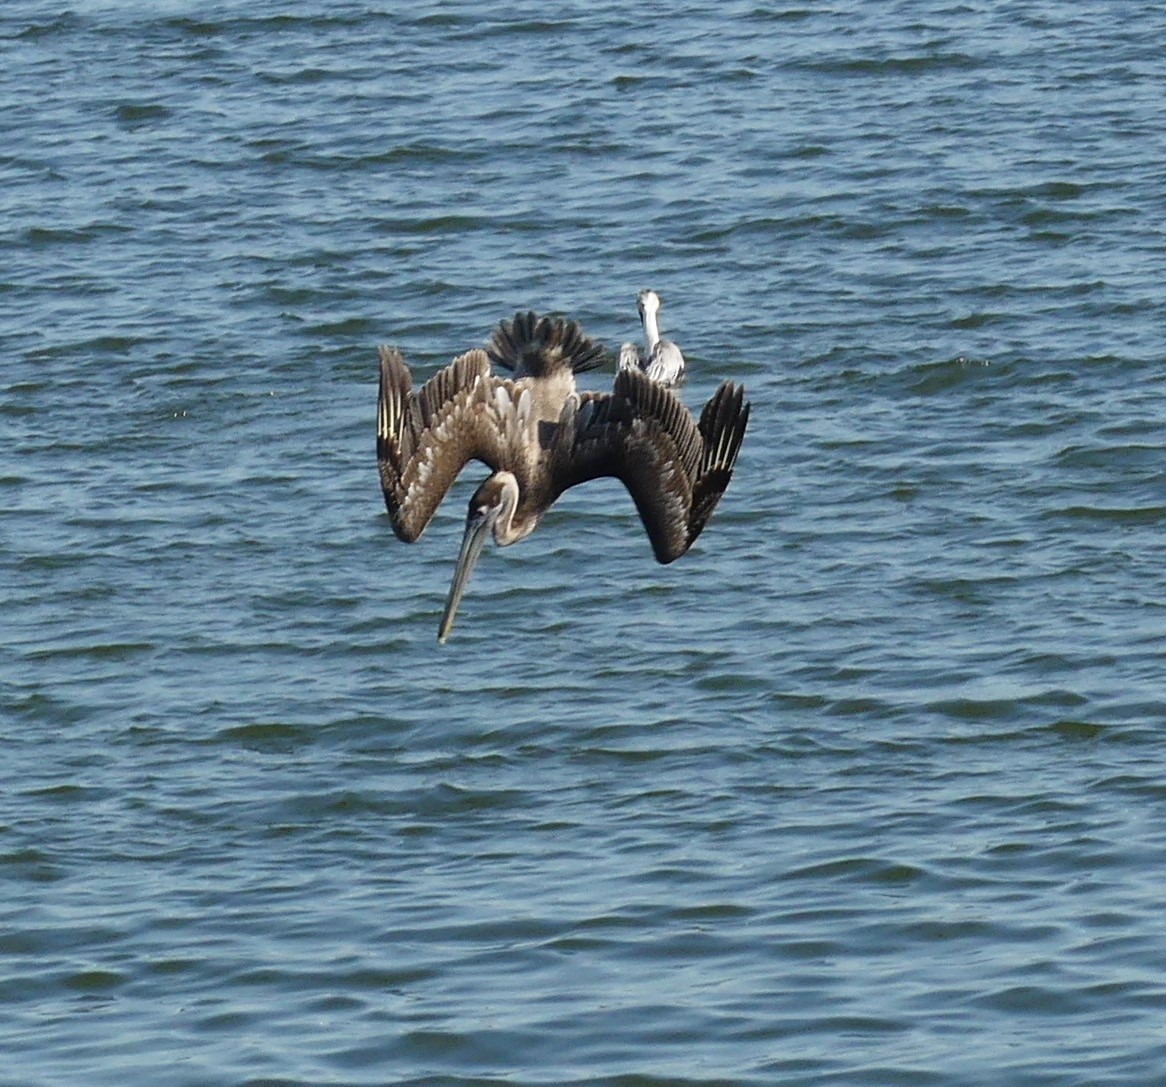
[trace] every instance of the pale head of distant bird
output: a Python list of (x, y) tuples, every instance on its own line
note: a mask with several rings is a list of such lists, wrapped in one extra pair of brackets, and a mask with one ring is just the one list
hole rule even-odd
[(491, 532), (498, 546), (505, 546), (528, 534), (534, 527), (533, 521), (527, 526), (515, 526), (514, 517), (519, 498), (519, 488), (515, 477), (511, 472), (501, 471), (493, 474), (477, 488), (469, 503), (465, 531), (454, 574), (438, 634), (438, 642), (443, 644), (448, 635), (471, 572)]
[(647, 289), (639, 292), (637, 303), (641, 318), (647, 312), (654, 314), (661, 308), (662, 301), (659, 295), (653, 290)]

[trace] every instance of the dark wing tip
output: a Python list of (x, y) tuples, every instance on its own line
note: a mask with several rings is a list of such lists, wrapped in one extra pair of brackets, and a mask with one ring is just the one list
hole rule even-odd
[(395, 345), (381, 344), (378, 348), (382, 381), (386, 376), (397, 375), (403, 373), (408, 377), (409, 371), (401, 352)]
[(379, 355), (379, 376), (377, 430), (379, 454), (383, 441), (399, 438), (399, 427), (403, 406), (408, 400), (412, 387), (412, 375), (399, 349), (390, 345), (380, 345), (378, 349)]
[(744, 399), (745, 387), (726, 381), (719, 386), (702, 411), (699, 426), (702, 443), (700, 467), (694, 482), (693, 497), (688, 530), (688, 547), (697, 539), (730, 483), (749, 419), (751, 404)]
[(412, 377), (400, 351), (395, 346), (379, 345), (379, 378), (376, 432), (376, 453), (382, 494), (396, 534), (403, 539), (407, 539), (402, 526), (399, 489), (402, 471), (411, 453), (411, 434), (408, 424), (408, 405), (411, 397)]
[(702, 460), (702, 475), (714, 471), (731, 472), (736, 461), (748, 422), (751, 405), (745, 398), (745, 387), (726, 380), (721, 384), (702, 410), (699, 426), (704, 445)]

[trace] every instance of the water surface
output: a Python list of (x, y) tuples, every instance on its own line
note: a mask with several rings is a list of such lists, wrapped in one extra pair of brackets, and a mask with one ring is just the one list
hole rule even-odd
[[(1162, 921), (1166, 459), (1162, 381), (1166, 15), (1154, 4), (680, 4), (652, 22), (616, 3), (370, 5), (16, 0), (0, 12), (0, 327), (2, 694), (0, 1081), (13, 1084), (864, 1085), (1144, 1087), (1163, 1075), (1166, 929)], [(684, 400), (696, 409), (725, 377), (747, 385), (754, 417), (730, 491), (691, 554), (658, 567), (626, 494), (610, 481), (569, 493), (524, 544), (484, 555), (447, 646), (434, 641), (469, 494), (485, 472), (472, 466), (417, 546), (394, 539), (378, 493), (372, 446), (377, 342), (396, 342), (423, 378), (519, 308), (568, 312), (611, 346), (637, 335), (635, 293), (650, 285), (666, 300), (660, 319), (690, 360)]]

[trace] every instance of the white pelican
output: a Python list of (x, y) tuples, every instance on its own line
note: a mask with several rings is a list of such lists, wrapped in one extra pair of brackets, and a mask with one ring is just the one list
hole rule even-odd
[(637, 369), (645, 372), (651, 380), (667, 386), (677, 385), (683, 380), (685, 373), (685, 361), (679, 347), (672, 341), (660, 337), (657, 315), (662, 303), (658, 294), (650, 289), (639, 292), (637, 303), (643, 326), (646, 350), (642, 350), (635, 343), (626, 342), (621, 345), (617, 369), (621, 371)]

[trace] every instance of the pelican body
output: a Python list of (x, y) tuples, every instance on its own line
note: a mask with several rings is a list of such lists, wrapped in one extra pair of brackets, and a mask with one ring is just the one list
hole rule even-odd
[[(410, 372), (397, 348), (381, 347), (377, 426), (377, 456), (381, 486), (394, 533), (406, 543), (419, 539), (461, 469), (471, 460), (483, 461), (492, 471), (470, 499), (462, 544), (438, 634), (439, 643), (447, 638), (472, 569), (490, 534), (501, 547), (531, 534), (543, 515), (566, 489), (598, 477), (619, 477), (633, 497), (658, 562), (671, 563), (695, 542), (730, 480), (750, 414), (743, 388), (725, 381), (705, 406), (698, 424), (673, 393), (638, 370), (619, 370), (611, 392), (578, 392), (574, 374), (603, 364), (605, 353), (573, 321), (519, 313), (496, 329), (487, 347), (462, 353), (414, 393)], [(491, 373), (491, 360), (511, 376)]]
[(639, 293), (637, 303), (643, 327), (646, 351), (630, 341), (621, 345), (617, 367), (618, 371), (638, 369), (646, 373), (651, 380), (667, 386), (674, 386), (680, 383), (685, 375), (685, 360), (677, 344), (660, 336), (657, 314), (662, 304), (660, 297), (654, 290), (644, 290)]

